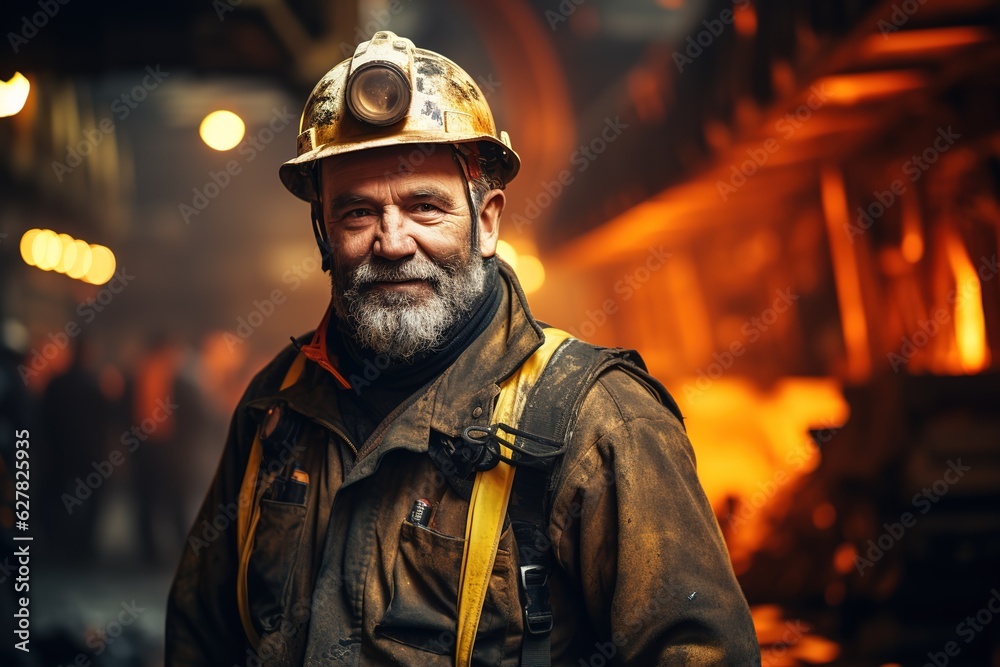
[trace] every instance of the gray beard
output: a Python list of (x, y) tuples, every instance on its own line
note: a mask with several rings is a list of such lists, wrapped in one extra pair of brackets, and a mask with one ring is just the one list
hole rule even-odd
[[(468, 259), (458, 257), (438, 263), (417, 255), (405, 261), (390, 261), (371, 256), (353, 270), (344, 271), (334, 267), (331, 276), (334, 309), (338, 317), (348, 325), (357, 344), (389, 358), (393, 362), (412, 360), (418, 354), (443, 347), (447, 342), (446, 337), (452, 327), (466, 315), (483, 291), (486, 274), (485, 264), (479, 253), (471, 253)], [(430, 295), (372, 289), (374, 282), (425, 279), (433, 291)]]

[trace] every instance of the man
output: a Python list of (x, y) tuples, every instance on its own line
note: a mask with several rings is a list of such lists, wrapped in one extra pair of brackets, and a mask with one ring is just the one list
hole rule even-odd
[[(505, 187), (520, 165), (473, 80), (450, 60), (382, 31), (320, 80), (304, 110), (296, 157), (281, 168), (283, 184), (312, 205), (314, 230), (332, 280), (332, 302), (316, 332), (293, 343), (254, 379), (234, 416), (220, 468), (191, 534), (171, 592), (167, 623), (167, 665), (452, 665), (466, 650), (473, 665), (760, 664), (748, 608), (734, 577), (717, 524), (696, 477), (693, 454), (672, 400), (630, 357), (570, 341), (553, 354), (515, 425), (539, 426), (519, 439), (518, 453), (490, 447), (495, 403), (507, 401), (509, 384), (558, 334), (535, 323), (513, 271), (495, 257)], [(466, 537), (485, 525), (480, 515), (488, 474), (516, 467), (508, 513), (488, 527), (500, 538), (488, 551), (485, 598), (476, 598), (465, 576), (481, 541)], [(457, 620), (472, 609), (471, 644)]]

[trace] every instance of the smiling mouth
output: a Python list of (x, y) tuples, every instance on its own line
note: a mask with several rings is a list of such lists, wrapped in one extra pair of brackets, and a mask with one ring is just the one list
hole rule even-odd
[(374, 287), (379, 287), (385, 289), (400, 289), (408, 287), (421, 286), (429, 284), (423, 279), (407, 279), (409, 280), (395, 281), (377, 281), (371, 284)]

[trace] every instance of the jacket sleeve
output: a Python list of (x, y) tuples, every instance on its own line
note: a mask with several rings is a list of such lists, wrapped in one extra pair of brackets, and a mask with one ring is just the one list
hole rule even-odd
[(614, 664), (645, 665), (760, 665), (760, 653), (747, 603), (734, 575), (718, 524), (696, 475), (694, 453), (680, 422), (647, 388), (621, 369), (604, 373), (585, 397), (553, 502), (551, 532), (556, 559), (572, 580), (578, 581), (591, 625), (602, 642), (614, 642)]

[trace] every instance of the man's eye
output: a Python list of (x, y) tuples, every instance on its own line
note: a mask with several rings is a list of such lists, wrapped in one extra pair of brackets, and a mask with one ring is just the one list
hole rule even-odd
[(359, 209), (354, 209), (346, 213), (345, 218), (361, 218), (373, 215), (373, 212), (369, 209), (357, 208)]
[(435, 205), (425, 202), (417, 204), (414, 208), (416, 212), (425, 213), (429, 213), (434, 212), (440, 210)]

